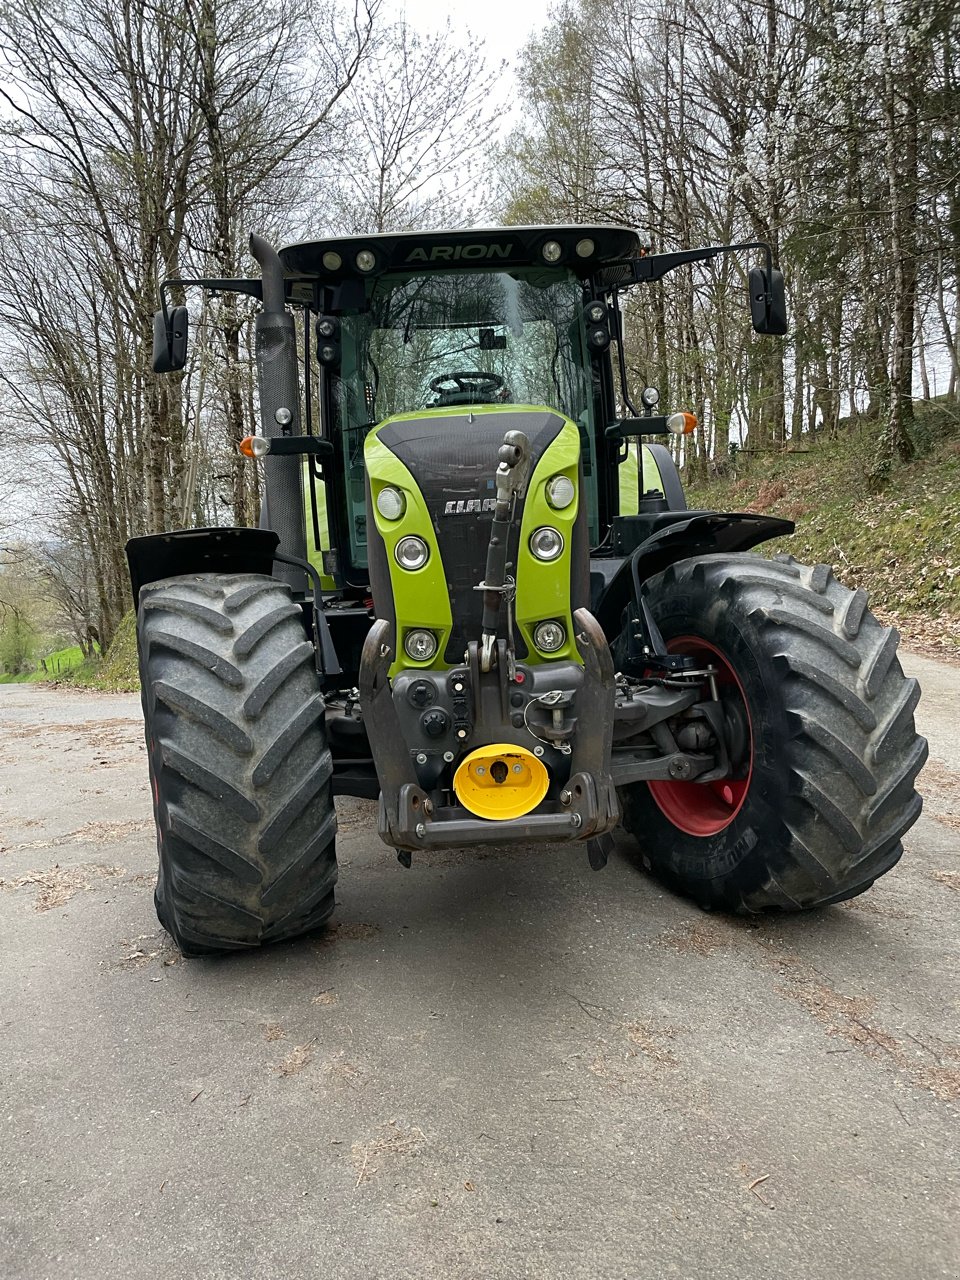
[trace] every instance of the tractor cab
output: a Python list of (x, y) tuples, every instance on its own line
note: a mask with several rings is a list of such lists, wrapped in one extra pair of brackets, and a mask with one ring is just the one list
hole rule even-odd
[[(637, 234), (625, 227), (583, 227), (416, 233), (320, 241), (288, 247), (279, 253), (286, 273), (311, 279), (319, 314), (316, 353), (321, 368), (320, 429), (335, 445), (342, 483), (337, 486), (331, 541), (337, 546), (343, 583), (358, 584), (368, 563), (363, 441), (377, 425), (402, 415), (466, 408), (467, 414), (444, 418), (443, 430), (453, 448), (459, 435), (472, 440), (478, 466), (484, 447), (492, 458), (503, 437), (494, 419), (471, 420), (470, 408), (538, 407), (552, 410), (576, 427), (580, 442), (584, 502), (590, 543), (601, 542), (615, 489), (605, 485), (602, 510), (597, 480), (600, 465), (615, 465), (616, 450), (605, 447), (604, 428), (615, 411), (610, 380), (604, 373), (613, 320), (603, 296), (602, 271), (613, 263), (638, 257), (643, 252)], [(589, 304), (602, 305), (602, 320), (591, 323), (586, 312)], [(463, 489), (456, 501), (484, 497)], [(488, 522), (489, 512), (479, 511), (480, 524)]]

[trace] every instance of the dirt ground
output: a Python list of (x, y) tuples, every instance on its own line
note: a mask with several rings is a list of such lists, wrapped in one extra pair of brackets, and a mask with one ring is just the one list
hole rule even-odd
[(924, 684), (918, 722), (931, 741), (931, 763), (920, 778), (927, 804), (899, 866), (862, 898), (815, 915), (741, 921), (703, 914), (662, 890), (637, 868), (625, 841), (602, 873), (591, 872), (583, 849), (554, 846), (422, 854), (406, 872), (376, 837), (372, 804), (341, 803), (339, 910), (327, 934), (248, 956), (184, 962), (157, 923), (151, 902), (156, 860), (138, 698), (0, 685), (0, 1276), (7, 1280), (383, 1278), (602, 1280), (643, 1278), (913, 1280), (960, 1276), (960, 1019), (958, 1015), (960, 872), (960, 669), (908, 654), (903, 663)]

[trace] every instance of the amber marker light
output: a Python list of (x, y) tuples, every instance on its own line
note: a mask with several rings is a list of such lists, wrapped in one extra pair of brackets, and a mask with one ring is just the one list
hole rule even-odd
[(667, 420), (667, 427), (670, 432), (679, 435), (691, 434), (697, 428), (698, 420), (695, 414), (687, 412), (678, 412), (669, 416)]
[(257, 460), (270, 451), (270, 443), (268, 438), (256, 435), (248, 435), (241, 440), (238, 447), (240, 452), (245, 456)]

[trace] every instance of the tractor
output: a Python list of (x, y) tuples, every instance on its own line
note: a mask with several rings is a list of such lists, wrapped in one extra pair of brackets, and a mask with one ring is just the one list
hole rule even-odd
[(741, 253), (753, 329), (773, 337), (787, 332), (784, 280), (762, 242), (653, 254), (630, 227), (603, 225), (513, 227), (338, 237), (275, 248), (257, 234), (249, 242), (259, 278), (165, 281), (154, 328), (154, 371), (173, 375), (187, 366), (188, 310), (170, 292), (192, 286), (253, 296), (260, 431), (239, 446), (263, 477), (260, 527), (185, 529), (131, 539), (127, 551), (137, 613), (142, 699), (159, 850), (157, 914), (186, 956), (249, 948), (318, 930), (335, 910), (337, 794), (378, 801), (378, 835), (408, 869), (421, 851), (489, 844), (578, 844), (595, 870), (604, 867), (620, 826), (646, 869), (705, 909), (742, 913), (813, 908), (853, 898), (895, 865), (922, 805), (914, 784), (928, 750), (913, 721), (920, 690), (896, 659), (898, 635), (870, 614), (865, 591), (844, 588), (828, 568), (751, 550), (793, 532), (793, 522), (760, 514), (688, 509), (670, 440), (688, 440), (697, 419), (684, 409), (662, 412), (655, 386), (630, 398), (621, 297), (683, 265)]

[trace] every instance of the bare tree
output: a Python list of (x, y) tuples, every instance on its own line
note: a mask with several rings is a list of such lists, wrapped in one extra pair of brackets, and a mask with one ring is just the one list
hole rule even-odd
[[(345, 95), (343, 128), (349, 148), (326, 206), (327, 222), (342, 233), (385, 232), (417, 226), (467, 225), (482, 211), (488, 192), (496, 120), (488, 98), (502, 67), (486, 67), (481, 43), (447, 26), (425, 36), (403, 21), (382, 32), (371, 55)], [(470, 58), (463, 57), (464, 39), (470, 43)]]
[(503, 206), (516, 219), (531, 211), (556, 217), (614, 216), (648, 230), (658, 249), (763, 238), (786, 267), (795, 325), (788, 342), (754, 341), (745, 322), (743, 264), (722, 258), (692, 273), (676, 272), (630, 309), (631, 367), (652, 372), (665, 394), (696, 399), (705, 429), (687, 450), (687, 463), (698, 467), (714, 452), (726, 450), (732, 430), (748, 431), (750, 448), (771, 449), (809, 429), (837, 431), (844, 402), (851, 413), (883, 414), (884, 463), (910, 455), (914, 373), (919, 361), (918, 315), (938, 328), (951, 369), (950, 393), (958, 391), (956, 295), (960, 263), (960, 180), (954, 143), (960, 107), (960, 11), (948, 2), (922, 8), (913, 0), (568, 0), (554, 11), (551, 26), (526, 49), (521, 83), (528, 105), (526, 119), (505, 149)]
[[(147, 10), (128, 1), (68, 2), (55, 28), (37, 0), (0, 10), (0, 47), (10, 70), (2, 94), (7, 114), (0, 168), (3, 179), (0, 308), (6, 350), (3, 373), (19, 418), (29, 421), (33, 442), (56, 455), (63, 488), (57, 499), (63, 523), (91, 552), (99, 634), (107, 644), (129, 599), (122, 547), (128, 536), (173, 526), (184, 506), (192, 444), (204, 437), (215, 413), (189, 396), (205, 379), (155, 378), (148, 363), (158, 279), (192, 269), (235, 275), (246, 236), (239, 219), (267, 212), (276, 223), (301, 167), (315, 155), (308, 146), (356, 73), (370, 40), (378, 0), (347, 11), (310, 8), (300, 0), (159, 0)], [(237, 317), (228, 313), (220, 329), (230, 360), (222, 397), (221, 449), (240, 436), (245, 399), (237, 394)], [(303, 74), (303, 55), (319, 39), (318, 21), (326, 27), (309, 76)], [(236, 515), (250, 516), (250, 495), (232, 486)]]

